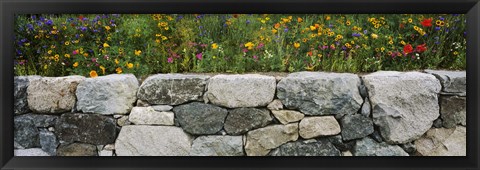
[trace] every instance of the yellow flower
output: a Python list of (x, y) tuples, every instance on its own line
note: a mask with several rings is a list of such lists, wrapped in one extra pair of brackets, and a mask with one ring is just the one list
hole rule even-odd
[(403, 45), (406, 45), (405, 41), (402, 40), (400, 43)]
[(278, 32), (276, 29), (272, 29), (272, 33), (274, 33), (274, 34)]
[(106, 48), (110, 47), (109, 44), (105, 43), (104, 42), (103, 47)]
[(350, 21), (346, 21), (346, 25), (348, 26), (352, 24), (351, 23)]
[(98, 77), (98, 75), (96, 71), (92, 70), (93, 71), (90, 71), (89, 75), (90, 73), (90, 77), (95, 78), (93, 77)]
[(52, 54), (52, 50), (48, 50), (47, 52), (48, 54)]
[(166, 36), (163, 36), (161, 37), (163, 41), (164, 41), (168, 39)]
[(49, 66), (45, 64), (43, 68), (46, 70), (48, 67)]
[(168, 23), (166, 22), (162, 22), (158, 23), (159, 28), (160, 27), (164, 27), (168, 26)]
[(328, 14), (325, 19), (328, 20), (332, 19), (331, 18)]
[(216, 56), (211, 57), (214, 59), (216, 59)]
[(299, 48), (300, 47), (300, 43), (296, 42), (295, 41), (294, 46), (295, 48)]
[(413, 21), (412, 17), (411, 19), (410, 17), (408, 20), (409, 23), (412, 23)]
[(70, 45), (70, 43), (71, 42), (67, 41), (65, 43), (66, 46)]
[(70, 58), (70, 54), (66, 54), (64, 55), (66, 58)]
[(121, 74), (123, 71), (121, 67), (118, 67), (116, 70), (117, 74)]
[(378, 37), (378, 35), (376, 34), (371, 34), (371, 36), (373, 39), (377, 39)]
[(394, 42), (392, 41), (387, 42), (392, 45)]
[(87, 53), (83, 53), (84, 58), (85, 57), (88, 57), (90, 55)]
[(110, 26), (105, 26), (105, 29), (108, 31), (111, 29)]
[(217, 43), (214, 43), (211, 45), (212, 49), (217, 49), (218, 47)]
[(142, 52), (141, 50), (135, 50), (135, 52), (134, 52), (136, 56), (140, 56)]
[(316, 30), (316, 27), (314, 26), (310, 26), (310, 30), (312, 31)]
[(252, 50), (255, 44), (251, 43), (253, 42), (249, 42), (245, 44), (245, 47), (249, 49), (250, 50)]
[(129, 69), (133, 68), (134, 64), (133, 66), (133, 63), (127, 63), (127, 68)]
[(341, 35), (337, 35), (336, 38), (338, 39), (342, 39), (344, 37)]
[(380, 50), (383, 52), (385, 50), (384, 46), (383, 48), (382, 46)]
[(460, 53), (457, 51), (456, 51), (452, 54), (457, 55)]
[(316, 37), (316, 34), (311, 34), (310, 38), (311, 37), (312, 38)]
[(302, 42), (303, 40), (303, 42), (307, 42), (308, 39), (307, 38), (303, 38)]
[(117, 64), (118, 66), (119, 62), (118, 59), (115, 59), (115, 64)]
[(76, 61), (73, 65), (73, 67), (78, 67), (79, 63), (77, 62)]
[(297, 19), (298, 23), (304, 22), (303, 21), (303, 19), (299, 17)]
[(101, 71), (102, 69), (102, 74), (105, 74), (105, 67), (101, 66), (100, 67)]

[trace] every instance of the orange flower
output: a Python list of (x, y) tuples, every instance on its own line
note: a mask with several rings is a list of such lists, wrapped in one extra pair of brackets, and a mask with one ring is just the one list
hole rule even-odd
[(278, 29), (280, 27), (280, 23), (276, 23), (274, 26), (275, 29)]
[(117, 74), (121, 74), (123, 71), (121, 67), (118, 67), (116, 70)]
[(303, 21), (303, 19), (299, 17), (297, 19), (298, 23), (304, 22)]
[(95, 78), (93, 77), (98, 77), (98, 75), (96, 71), (92, 70), (91, 72), (90, 70), (90, 77)]

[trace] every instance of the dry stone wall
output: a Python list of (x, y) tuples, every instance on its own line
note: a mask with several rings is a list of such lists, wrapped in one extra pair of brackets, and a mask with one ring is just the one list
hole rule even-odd
[(87, 78), (79, 76), (55, 77), (25, 76), (15, 77), (14, 128), (14, 147), (16, 156), (462, 156), (466, 155), (466, 71), (450, 71), (426, 70), (422, 72), (404, 72), (382, 71), (361, 76), (347, 73), (299, 72), (280, 77), (255, 74), (214, 76), (183, 74), (164, 74), (152, 75), (141, 82), (133, 75), (129, 74), (101, 76), (96, 78)]

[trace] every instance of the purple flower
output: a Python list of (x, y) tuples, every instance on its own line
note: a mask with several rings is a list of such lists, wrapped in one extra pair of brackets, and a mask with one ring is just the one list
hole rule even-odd
[(250, 20), (248, 20), (247, 19), (246, 24), (250, 24)]
[(444, 21), (444, 18), (440, 16), (441, 17), (439, 17), (441, 21)]
[(200, 53), (196, 55), (196, 57), (198, 60), (202, 60), (203, 58), (202, 53)]
[(364, 30), (363, 33), (366, 34), (369, 32), (366, 30)]
[(167, 59), (168, 64), (169, 63), (173, 63), (173, 59), (174, 58), (170, 57), (168, 58)]
[(358, 33), (352, 33), (352, 36), (355, 37), (359, 37), (362, 36)]
[(27, 28), (31, 31), (35, 30), (34, 29), (32, 24), (27, 24)]
[(86, 30), (87, 32), (87, 27), (81, 27), (81, 31), (85, 32)]
[(439, 27), (435, 27), (435, 30), (438, 31), (442, 28)]
[(92, 58), (91, 61), (95, 63), (97, 62), (97, 58)]
[(255, 48), (259, 49), (265, 46), (264, 45), (263, 43), (259, 43), (257, 47)]
[(253, 59), (258, 60), (258, 56), (254, 55), (253, 58)]
[(244, 48), (242, 50), (244, 53), (248, 52), (248, 49)]
[(27, 39), (23, 38), (25, 39), (21, 39), (22, 44), (23, 43), (27, 42)]
[(53, 25), (53, 21), (51, 20), (47, 20), (46, 24), (50, 26), (51, 25)]
[(288, 28), (286, 28), (285, 27), (284, 32), (288, 32)]

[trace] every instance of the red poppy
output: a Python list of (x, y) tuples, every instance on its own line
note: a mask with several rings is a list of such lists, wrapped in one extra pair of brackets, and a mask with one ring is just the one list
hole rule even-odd
[(85, 18), (81, 15), (78, 17), (80, 21), (83, 21), (83, 18)]
[(400, 24), (399, 26), (402, 30), (404, 28), (404, 24)]
[(429, 19), (424, 19), (421, 23), (422, 26), (427, 27), (431, 27), (432, 25), (432, 18), (427, 18)]
[(420, 44), (422, 45), (418, 45), (415, 50), (416, 51), (420, 53), (425, 52), (427, 49), (426, 44)]
[(413, 49), (412, 45), (408, 44), (406, 44), (403, 49), (403, 52), (407, 54), (410, 53), (414, 52), (413, 51)]

